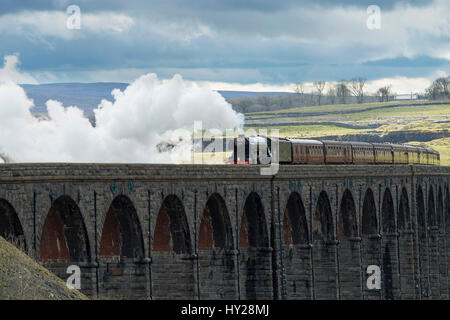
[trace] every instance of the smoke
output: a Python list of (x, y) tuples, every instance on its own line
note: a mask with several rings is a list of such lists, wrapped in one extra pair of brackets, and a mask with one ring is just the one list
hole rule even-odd
[(193, 121), (202, 121), (203, 129), (215, 128), (222, 130), (243, 127), (243, 116), (233, 111), (231, 105), (217, 92), (185, 82), (180, 75), (175, 75), (171, 80), (160, 81), (155, 74), (147, 74), (137, 79), (123, 91), (116, 89), (112, 92), (115, 101), (103, 100), (94, 111), (96, 123), (94, 127), (81, 110), (74, 106), (64, 107), (60, 102), (52, 100), (47, 101), (48, 117), (36, 119), (31, 112), (34, 105), (21, 87), (12, 82), (0, 82), (0, 162), (119, 162), (142, 163), (179, 163), (191, 160)]
[(0, 82), (13, 82), (18, 83), (37, 84), (37, 81), (33, 77), (26, 73), (21, 72), (17, 69), (20, 62), (18, 55), (8, 55), (4, 57), (4, 67), (0, 69)]

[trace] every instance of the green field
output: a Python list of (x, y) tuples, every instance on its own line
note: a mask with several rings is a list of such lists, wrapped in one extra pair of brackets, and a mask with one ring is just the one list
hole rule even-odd
[[(374, 107), (386, 106), (390, 107), (394, 107), (400, 105), (408, 105), (413, 106), (427, 104), (432, 102), (426, 101), (407, 101), (403, 102), (397, 101), (395, 102), (378, 102), (374, 103), (352, 104), (329, 105), (313, 106), (307, 106), (297, 107), (272, 111), (263, 111), (259, 112), (247, 113), (246, 116), (257, 116), (268, 113), (276, 115), (277, 114), (289, 112), (321, 112), (344, 111), (362, 111), (369, 108)], [(433, 101), (432, 103), (450, 103), (450, 100), (439, 100), (437, 101)]]
[[(418, 142), (414, 140), (398, 142), (424, 145), (437, 150), (441, 153), (441, 165), (450, 165), (450, 100), (443, 101), (417, 101), (342, 105), (299, 107), (267, 112), (246, 113), (246, 129), (267, 129), (269, 134), (271, 129), (279, 129), (281, 137), (298, 137), (309, 138), (314, 137), (369, 134), (376, 135), (381, 139), (390, 134), (396, 133), (400, 135), (404, 133), (413, 133), (424, 141)], [(443, 136), (439, 138), (426, 138), (438, 133)]]

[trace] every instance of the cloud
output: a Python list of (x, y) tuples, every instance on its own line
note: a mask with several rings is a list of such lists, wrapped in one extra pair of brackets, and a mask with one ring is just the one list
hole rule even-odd
[(393, 78), (384, 78), (371, 81), (367, 82), (366, 91), (374, 93), (380, 88), (387, 85), (392, 85), (392, 91), (399, 94), (416, 93), (424, 93), (426, 88), (430, 86), (432, 82), (429, 78), (410, 78), (398, 76)]
[[(112, 10), (133, 12), (138, 11), (146, 13), (157, 8), (160, 10), (168, 10), (176, 8), (197, 11), (201, 9), (206, 12), (217, 11), (223, 11), (227, 12), (242, 11), (275, 12), (288, 10), (293, 7), (330, 7), (353, 6), (362, 8), (366, 8), (370, 5), (374, 4), (374, 0), (317, 0), (313, 2), (309, 0), (286, 0), (282, 1), (262, 0), (249, 0), (245, 1), (237, 0), (230, 0), (226, 1), (218, 0), (199, 0), (195, 1), (183, 0), (175, 0), (168, 2), (157, 0), (149, 0), (145, 1), (137, 0), (129, 0), (125, 2), (122, 0), (99, 0), (95, 1), (87, 0), (78, 0), (75, 2), (86, 10), (95, 11), (102, 11), (106, 8)], [(2, 6), (3, 12), (18, 12), (26, 10), (36, 10), (40, 9), (51, 10), (63, 10), (69, 5), (75, 3), (71, 0), (41, 0), (38, 2), (34, 0), (2, 0)], [(395, 5), (400, 2), (406, 2), (403, 0), (377, 0), (376, 4), (387, 10), (392, 10)], [(418, 7), (426, 6), (433, 2), (432, 0), (408, 0), (409, 4)]]
[[(297, 81), (332, 80), (361, 76), (371, 79), (401, 77), (425, 77), (438, 68), (450, 73), (450, 21), (446, 14), (450, 11), (450, 3), (444, 0), (424, 1), (378, 1), (381, 11), (381, 30), (369, 30), (366, 26), (368, 1), (340, 1), (323, 0), (312, 3), (303, 1), (192, 1), (177, 0), (169, 2), (157, 1), (127, 1), (126, 6), (122, 1), (78, 1), (82, 15), (82, 27), (79, 31), (66, 29), (66, 1), (45, 1), (39, 6), (31, 4), (27, 6), (10, 2), (3, 4), (6, 14), (0, 15), (1, 51), (22, 52), (23, 68), (41, 81), (74, 81), (130, 81), (143, 73), (154, 72), (166, 79), (180, 72), (185, 79), (200, 81), (258, 83), (280, 85)], [(368, 62), (402, 58), (407, 57), (414, 63), (418, 57), (429, 57), (429, 61), (420, 66), (412, 64), (406, 69), (400, 62), (384, 68)], [(434, 66), (433, 59), (445, 60), (442, 66)]]
[[(391, 85), (392, 91), (399, 94), (416, 93), (424, 93), (425, 89), (429, 87), (434, 79), (447, 76), (447, 73), (443, 71), (438, 71), (426, 77), (411, 78), (399, 76), (395, 77), (389, 77), (366, 81), (365, 90), (366, 94), (374, 94), (379, 88), (387, 85)], [(195, 83), (213, 90), (238, 91), (263, 92), (280, 92), (284, 93), (289, 92), (294, 93), (295, 83), (274, 84), (254, 83), (248, 84), (207, 81), (198, 81)], [(313, 82), (302, 82), (306, 94), (307, 93), (315, 92)], [(336, 85), (337, 81), (328, 81), (326, 84), (327, 88)]]
[(100, 34), (104, 35), (122, 33), (130, 29), (134, 23), (131, 17), (119, 13), (109, 12), (104, 12), (93, 14), (81, 12), (81, 29), (68, 29), (67, 22), (71, 15), (68, 14), (64, 11), (25, 11), (20, 12), (0, 15), (0, 33), (2, 33), (2, 37), (6, 35), (22, 36), (29, 41), (36, 43), (48, 43), (47, 37), (68, 40), (81, 37), (86, 37), (92, 34)]
[(19, 71), (18, 68), (19, 63), (19, 59), (17, 55), (8, 55), (4, 57), (4, 66), (0, 70), (0, 83), (3, 82), (28, 83), (26, 84), (37, 84), (37, 82), (31, 75)]

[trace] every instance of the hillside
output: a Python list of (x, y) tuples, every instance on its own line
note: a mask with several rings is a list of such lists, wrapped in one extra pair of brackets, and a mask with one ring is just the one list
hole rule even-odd
[[(102, 99), (113, 100), (111, 93), (112, 90), (117, 89), (123, 90), (129, 85), (126, 83), (64, 83), (42, 84), (35, 85), (27, 84), (20, 85), (26, 92), (28, 97), (34, 101), (35, 106), (32, 110), (33, 113), (39, 114), (43, 114), (47, 112), (45, 103), (50, 99), (60, 101), (65, 107), (72, 106), (76, 106), (83, 110), (86, 115), (92, 115), (94, 110), (100, 103)], [(291, 93), (269, 92), (232, 91), (221, 90), (219, 93), (226, 99), (245, 97), (255, 97), (261, 95), (273, 96), (280, 94), (293, 94)]]
[(45, 103), (50, 99), (60, 101), (65, 107), (72, 106), (76, 106), (82, 110), (87, 115), (93, 114), (92, 110), (98, 106), (102, 99), (112, 100), (111, 90), (116, 89), (124, 90), (129, 85), (125, 83), (56, 83), (54, 84), (45, 84), (33, 85), (25, 84), (21, 85), (27, 94), (28, 97), (34, 101), (35, 106), (32, 110), (33, 113), (42, 114), (47, 112)]
[(65, 282), (38, 264), (28, 256), (1, 237), (0, 238), (0, 300), (74, 300), (87, 299), (85, 296), (76, 290), (67, 289)]

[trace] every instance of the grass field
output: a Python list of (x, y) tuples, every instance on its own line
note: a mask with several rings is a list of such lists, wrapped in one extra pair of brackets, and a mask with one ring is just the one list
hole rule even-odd
[[(272, 111), (263, 111), (259, 112), (247, 113), (246, 116), (260, 116), (266, 114), (277, 115), (277, 114), (297, 112), (307, 113), (320, 112), (328, 112), (355, 111), (362, 111), (369, 108), (376, 107), (384, 106), (393, 107), (400, 105), (409, 105), (413, 106), (418, 105), (429, 104), (431, 101), (397, 101), (395, 102), (378, 102), (374, 103), (352, 104), (329, 105), (313, 106), (307, 106), (297, 107)], [(438, 101), (433, 101), (433, 103), (450, 103), (450, 100), (440, 100)]]
[(390, 121), (408, 121), (427, 120), (431, 121), (440, 120), (446, 120), (450, 121), (450, 101), (445, 105), (416, 105), (397, 107), (394, 105), (386, 108), (386, 104), (381, 104), (377, 105), (371, 104), (371, 108), (352, 108), (350, 114), (348, 108), (336, 109), (333, 105), (333, 111), (327, 106), (323, 106), (323, 109), (319, 111), (316, 108), (314, 112), (303, 111), (297, 115), (294, 113), (277, 111), (272, 113), (265, 113), (260, 115), (256, 114), (246, 114), (246, 124), (266, 124), (277, 123), (287, 121), (293, 122), (324, 121), (338, 121), (343, 123), (356, 121), (362, 123)]

